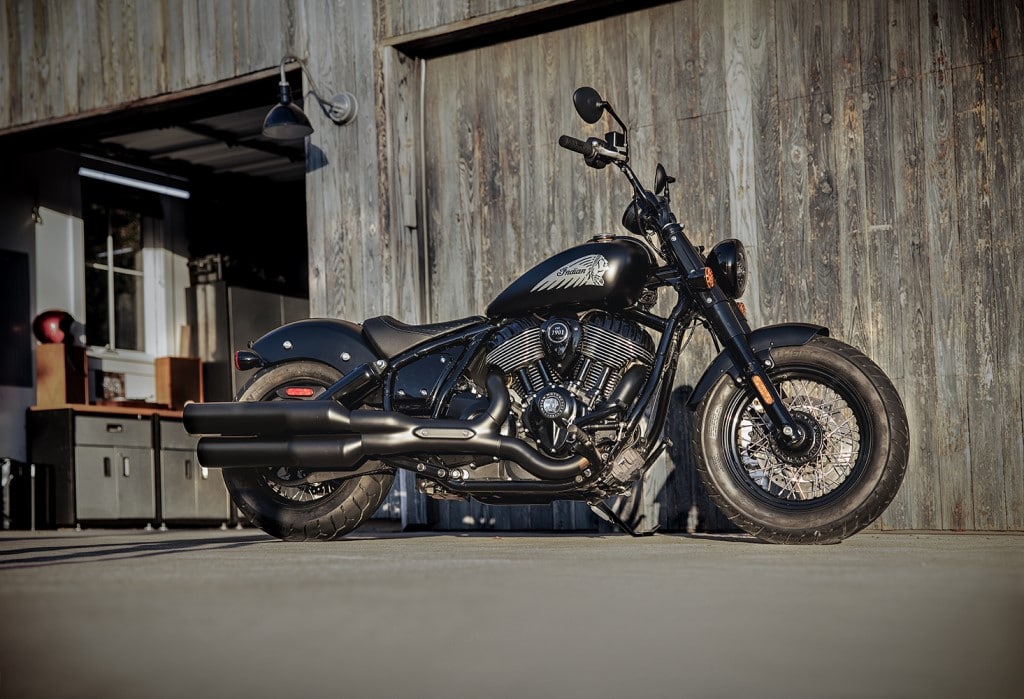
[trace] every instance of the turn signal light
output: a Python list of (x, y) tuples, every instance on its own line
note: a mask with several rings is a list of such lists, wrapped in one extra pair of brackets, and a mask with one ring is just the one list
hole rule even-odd
[(742, 302), (737, 302), (737, 307), (742, 316), (745, 318), (747, 317), (747, 310), (745, 304)]
[(714, 272), (711, 268), (706, 266), (702, 269), (695, 269), (691, 272), (687, 274), (686, 281), (687, 285), (691, 290), (698, 291), (703, 291), (712, 289), (715, 285), (716, 281)]

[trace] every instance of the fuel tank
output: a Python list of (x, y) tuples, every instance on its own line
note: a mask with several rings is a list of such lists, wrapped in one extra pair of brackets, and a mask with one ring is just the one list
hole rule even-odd
[(633, 238), (607, 236), (569, 249), (538, 264), (514, 282), (489, 304), (486, 312), (489, 317), (510, 317), (547, 309), (563, 308), (569, 310), (594, 308), (617, 310), (628, 307), (638, 300), (649, 277), (655, 266), (652, 254), (647, 246)]

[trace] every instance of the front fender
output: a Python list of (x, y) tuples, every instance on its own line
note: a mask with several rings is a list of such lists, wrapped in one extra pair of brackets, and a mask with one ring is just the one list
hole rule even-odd
[(362, 334), (362, 326), (348, 321), (323, 318), (316, 318), (296, 321), (279, 327), (267, 333), (254, 342), (251, 348), (260, 358), (263, 367), (287, 361), (308, 360), (320, 362), (336, 368), (343, 373), (348, 373), (353, 368), (380, 358), (365, 341)]
[[(776, 347), (799, 346), (807, 343), (816, 336), (829, 334), (828, 328), (812, 324), (790, 323), (762, 327), (748, 334), (748, 341), (756, 357), (762, 362), (770, 358), (770, 350)], [(687, 403), (689, 409), (694, 410), (723, 375), (728, 374), (735, 380), (741, 376), (741, 369), (735, 366), (727, 351), (723, 350), (711, 363), (691, 393)]]

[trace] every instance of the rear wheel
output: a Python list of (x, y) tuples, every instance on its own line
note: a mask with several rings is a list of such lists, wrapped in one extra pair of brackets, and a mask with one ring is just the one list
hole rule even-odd
[[(223, 469), (224, 481), (234, 503), (252, 523), (271, 535), (287, 541), (330, 540), (337, 539), (354, 530), (373, 515), (387, 495), (394, 478), (393, 470), (381, 465), (383, 472), (350, 478), (319, 481), (307, 478), (308, 474), (300, 469), (280, 467), (263, 469), (241, 468)], [(276, 366), (253, 377), (239, 393), (237, 401), (301, 400), (290, 395), (307, 393), (304, 389), (326, 388), (343, 376), (337, 369), (315, 362), (300, 361)]]
[(709, 394), (698, 412), (694, 444), (700, 476), (717, 506), (738, 526), (759, 538), (779, 543), (836, 543), (876, 521), (895, 496), (904, 476), (909, 452), (909, 435), (904, 407), (894, 387), (879, 367), (855, 348), (827, 337), (816, 337), (806, 345), (773, 350), (775, 365), (769, 373), (791, 415), (811, 436), (801, 450), (789, 450), (772, 439), (762, 404), (754, 394), (724, 377)]

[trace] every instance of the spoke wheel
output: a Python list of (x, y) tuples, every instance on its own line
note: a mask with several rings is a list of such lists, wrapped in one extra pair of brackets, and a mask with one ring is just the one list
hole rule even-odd
[(784, 403), (797, 423), (808, 433), (808, 445), (796, 451), (787, 449), (770, 436), (768, 419), (759, 399), (737, 393), (737, 399), (743, 404), (731, 410), (735, 415), (732, 446), (734, 450), (730, 463), (742, 466), (741, 474), (747, 478), (755, 493), (796, 507), (816, 505), (840, 494), (843, 486), (858, 469), (858, 463), (867, 452), (862, 446), (861, 431), (867, 419), (864, 407), (846, 386), (837, 385), (834, 377), (824, 376), (815, 367), (791, 367), (772, 377)]
[(764, 540), (782, 543), (836, 543), (875, 522), (896, 495), (905, 473), (909, 451), (909, 436), (905, 411), (896, 389), (877, 365), (855, 348), (827, 337), (816, 337), (804, 346), (773, 349), (774, 368), (769, 374), (789, 412), (809, 437), (795, 450), (777, 442), (768, 430), (769, 422), (759, 398), (743, 386), (738, 386), (727, 376), (722, 378), (700, 405), (693, 440), (700, 478), (719, 509), (742, 529)]
[[(315, 474), (299, 468), (277, 467), (262, 469), (236, 468), (223, 470), (224, 479), (233, 502), (251, 522), (273, 536), (288, 541), (326, 540), (337, 539), (354, 530), (372, 516), (386, 497), (394, 478), (393, 468), (381, 472), (349, 478), (316, 481)], [(317, 395), (340, 378), (342, 374), (334, 368), (314, 362), (300, 361), (276, 366), (257, 374), (239, 393), (238, 401), (262, 401), (299, 400), (290, 395)]]

